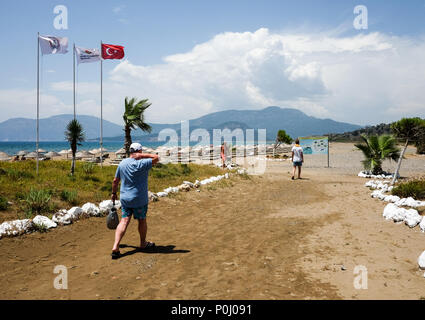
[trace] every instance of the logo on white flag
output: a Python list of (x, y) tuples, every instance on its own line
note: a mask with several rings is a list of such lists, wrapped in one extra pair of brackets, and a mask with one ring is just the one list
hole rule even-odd
[(79, 47), (75, 47), (77, 58), (77, 60), (78, 64), (82, 63), (86, 63), (95, 62), (100, 60), (100, 50), (98, 49), (88, 49)]
[(40, 34), (39, 38), (41, 51), (43, 55), (48, 54), (64, 54), (68, 52), (67, 47), (68, 49), (68, 38), (64, 38), (51, 36), (41, 36)]

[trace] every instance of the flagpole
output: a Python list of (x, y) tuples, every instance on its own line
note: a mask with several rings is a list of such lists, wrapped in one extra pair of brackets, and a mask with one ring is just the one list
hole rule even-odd
[[(101, 157), (101, 167), (103, 167), (103, 61), (101, 56), (101, 75), (100, 73), (101, 79), (101, 113), (100, 132), (100, 139)], [(101, 55), (102, 49), (102, 42), (101, 40), (100, 53)]]
[(73, 97), (74, 115), (74, 121), (76, 118), (76, 101), (75, 84), (75, 42), (73, 45)]
[(37, 159), (36, 162), (36, 174), (38, 177), (39, 167), (39, 103), (40, 99), (39, 90), (39, 56), (40, 52), (39, 45), (40, 41), (39, 40), (39, 31), (37, 34), (37, 109), (36, 138), (36, 155)]

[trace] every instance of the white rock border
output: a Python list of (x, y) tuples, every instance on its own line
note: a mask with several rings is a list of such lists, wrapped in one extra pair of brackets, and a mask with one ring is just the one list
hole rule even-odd
[[(391, 220), (397, 223), (403, 223), (412, 229), (419, 225), (421, 231), (425, 234), (425, 216), (419, 215), (418, 211), (414, 209), (406, 209), (401, 207), (406, 207), (417, 208), (425, 206), (425, 201), (416, 200), (411, 197), (399, 199), (400, 197), (392, 195), (386, 195), (385, 193), (390, 192), (393, 188), (393, 186), (389, 186), (389, 181), (385, 181), (369, 180), (364, 186), (374, 190), (371, 194), (372, 198), (377, 198), (386, 202), (389, 202), (383, 210), (383, 217), (387, 220)], [(378, 179), (392, 179), (393, 174), (381, 175), (371, 175), (370, 172), (365, 172), (363, 171), (358, 174), (358, 177)], [(425, 252), (424, 250), (418, 259), (418, 264), (420, 269), (425, 269)]]
[[(84, 217), (98, 217), (108, 212), (113, 206), (112, 200), (104, 200), (97, 206), (90, 202), (85, 204), (81, 207), (74, 207), (68, 210), (62, 209), (52, 215), (52, 220), (45, 216), (38, 215), (32, 219), (28, 219), (8, 221), (3, 222), (0, 226), (0, 238), (5, 237), (17, 236), (35, 231), (40, 227), (48, 229), (55, 228), (59, 226), (67, 225)], [(198, 188), (202, 185), (206, 185), (224, 179), (230, 179), (230, 173), (226, 173), (223, 175), (213, 176), (201, 181), (197, 180), (193, 183), (188, 181), (183, 181), (183, 184), (176, 187), (169, 187), (160, 192), (156, 193), (148, 192), (149, 201), (156, 201), (161, 197), (166, 197), (170, 194), (175, 194), (179, 192), (187, 192), (193, 189)], [(238, 174), (243, 174), (247, 173), (246, 169), (242, 168), (237, 171)], [(118, 199), (115, 203), (115, 207), (118, 209), (122, 206)]]

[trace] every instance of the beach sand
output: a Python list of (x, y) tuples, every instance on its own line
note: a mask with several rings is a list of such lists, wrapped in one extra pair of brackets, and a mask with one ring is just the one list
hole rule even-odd
[[(326, 168), (326, 156), (306, 156), (302, 180), (290, 181), (291, 162), (268, 162), (266, 174), (249, 179), (235, 178), (222, 187), (212, 185), (202, 188), (201, 192), (189, 192), (163, 199), (150, 205), (148, 216), (148, 240), (155, 241), (158, 247), (157, 253), (136, 252), (132, 246), (138, 246), (137, 225), (133, 220), (122, 243), (126, 246), (120, 250), (126, 255), (118, 260), (111, 260), (110, 254), (114, 233), (105, 227), (105, 218), (90, 218), (43, 234), (35, 233), (15, 238), (0, 239), (0, 299), (419, 299), (425, 297), (425, 279), (417, 264), (417, 258), (425, 248), (425, 234), (415, 229), (385, 221), (381, 214), (386, 204), (370, 197), (370, 190), (363, 186), (367, 179), (359, 178), (361, 154), (350, 144), (331, 144), (331, 168)], [(413, 150), (409, 149), (407, 160), (403, 161), (401, 174), (407, 176), (424, 173), (425, 157), (413, 155)], [(358, 265), (366, 266), (368, 273), (368, 290), (358, 290), (353, 287), (353, 268)], [(57, 264), (68, 267), (68, 290), (55, 290), (52, 284), (57, 275), (52, 271)], [(394, 164), (383, 169), (393, 169)]]

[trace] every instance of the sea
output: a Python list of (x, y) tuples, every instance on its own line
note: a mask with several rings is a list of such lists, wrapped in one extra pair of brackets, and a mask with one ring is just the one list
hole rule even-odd
[[(16, 155), (20, 151), (25, 151), (30, 152), (36, 150), (36, 142), (24, 141), (26, 142), (10, 142), (0, 141), (0, 151), (4, 152), (10, 155)], [(64, 150), (69, 150), (71, 145), (66, 141), (39, 141), (39, 148), (48, 151), (46, 152), (53, 151), (58, 152)], [(103, 141), (103, 147), (106, 152), (115, 152), (120, 149), (124, 147), (124, 143), (121, 141)], [(86, 141), (88, 142), (83, 142), (81, 146), (78, 146), (78, 151), (97, 149), (100, 148), (100, 143), (97, 141)], [(169, 142), (142, 142), (142, 146), (155, 149), (156, 148), (163, 145), (172, 146), (178, 146), (178, 141), (174, 144)], [(198, 143), (194, 142), (189, 144), (193, 146)], [(274, 143), (271, 141), (266, 143), (269, 144)], [(138, 142), (137, 140), (132, 142)]]
[[(0, 142), (0, 151), (5, 152), (10, 155), (15, 155), (21, 150), (29, 152), (36, 150), (36, 142), (31, 142), (27, 141), (23, 142)], [(39, 141), (39, 148), (48, 151), (53, 151), (58, 152), (62, 150), (69, 150), (70, 148), (69, 142), (63, 141)], [(124, 147), (124, 143), (121, 141), (115, 141), (109, 142), (103, 142), (103, 147), (106, 152), (114, 152)], [(100, 148), (100, 144), (97, 140), (92, 142), (83, 142), (82, 145), (77, 147), (78, 151), (97, 149)], [(151, 148), (155, 148), (159, 146), (165, 144), (162, 142), (148, 142), (141, 145)]]

